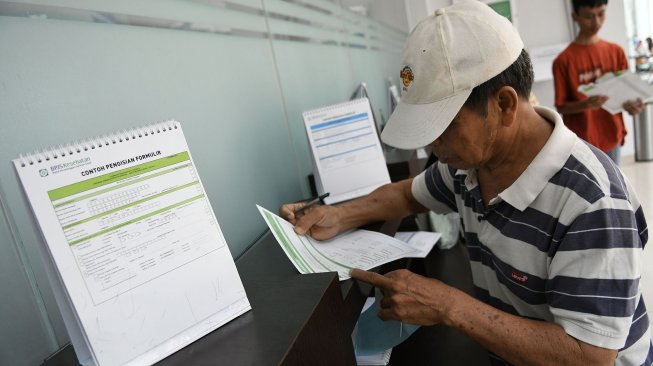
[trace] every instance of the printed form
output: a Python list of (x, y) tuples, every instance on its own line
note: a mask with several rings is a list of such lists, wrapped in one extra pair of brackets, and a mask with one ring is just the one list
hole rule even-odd
[(257, 206), (261, 214), (284, 251), (288, 257), (300, 273), (305, 274), (310, 273), (337, 272), (341, 281), (350, 278), (349, 270), (353, 268), (368, 270), (397, 259), (414, 256), (418, 251), (406, 243), (381, 233), (364, 230), (356, 230), (340, 234), (330, 240), (318, 241), (308, 236), (295, 234), (292, 224), (262, 207)]
[(329, 192), (330, 196), (325, 199), (325, 203), (335, 203), (359, 197), (390, 181), (383, 151), (378, 135), (367, 97), (355, 100), (305, 112), (303, 116), (313, 158), (315, 176), (319, 194)]
[(201, 187), (187, 152), (178, 154), (123, 170), (108, 176), (103, 176), (57, 189), (48, 192), (58, 220), (74, 255), (87, 288), (96, 304), (103, 302), (220, 248), (224, 243), (207, 240), (216, 235), (218, 227), (208, 214), (211, 209)]

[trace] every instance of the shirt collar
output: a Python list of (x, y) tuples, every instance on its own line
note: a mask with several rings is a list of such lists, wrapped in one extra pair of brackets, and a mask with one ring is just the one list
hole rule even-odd
[(535, 199), (542, 191), (551, 178), (562, 168), (568, 159), (577, 140), (576, 135), (565, 126), (560, 115), (551, 109), (535, 105), (534, 109), (543, 118), (554, 124), (553, 132), (544, 146), (525, 170), (512, 185), (499, 194), (499, 197), (517, 209), (521, 211), (525, 210)]

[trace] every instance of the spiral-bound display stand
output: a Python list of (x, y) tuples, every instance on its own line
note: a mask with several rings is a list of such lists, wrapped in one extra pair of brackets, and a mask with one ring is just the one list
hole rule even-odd
[(175, 121), (166, 121), (23, 154), (13, 162), (42, 235), (42, 257), (60, 310), (79, 361), (84, 365), (151, 365), (251, 309), (228, 247), (204, 190), (179, 123)]
[(70, 156), (91, 150), (98, 149), (126, 141), (134, 140), (167, 131), (180, 128), (179, 123), (173, 120), (169, 120), (140, 127), (96, 137), (51, 147), (26, 154), (20, 154), (17, 160), (22, 168), (28, 165), (39, 164)]

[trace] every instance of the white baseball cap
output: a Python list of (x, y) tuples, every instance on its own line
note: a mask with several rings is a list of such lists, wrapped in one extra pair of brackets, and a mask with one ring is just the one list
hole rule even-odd
[(403, 54), (403, 59), (400, 75), (402, 82), (402, 99), (390, 118), (381, 135), (382, 140), (387, 144), (402, 149), (414, 149), (428, 145), (440, 136), (454, 118), (469, 96), (473, 88), (489, 80), (502, 72), (516, 61), (524, 46), (518, 32), (508, 20), (483, 3), (477, 0), (460, 0), (448, 7), (441, 8), (418, 24), (409, 35)]

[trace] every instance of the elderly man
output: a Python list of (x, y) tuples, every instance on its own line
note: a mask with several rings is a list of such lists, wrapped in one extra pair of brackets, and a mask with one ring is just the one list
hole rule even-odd
[(645, 220), (635, 193), (610, 158), (572, 133), (554, 110), (530, 105), (528, 99), (533, 79), (532, 65), (518, 34), (509, 22), (477, 0), (463, 0), (440, 10), (417, 25), (407, 40), (402, 64), (403, 98), (382, 134), (383, 141), (398, 148), (411, 149), (429, 145), (440, 161), (415, 178), (384, 186), (364, 197), (335, 206), (315, 206), (296, 218), (293, 213), (302, 203), (282, 205), (280, 212), (301, 233), (321, 240), (369, 222), (398, 218), (429, 209), (440, 213), (459, 212), (477, 294), (474, 298), (439, 281), (401, 270), (384, 275), (353, 269), (351, 276), (381, 288), (385, 292), (379, 317), (424, 325), (441, 323), (461, 330), (488, 349), (494, 364), (599, 365), (649, 365), (653, 357), (647, 314), (639, 288), (642, 251), (648, 235)]

